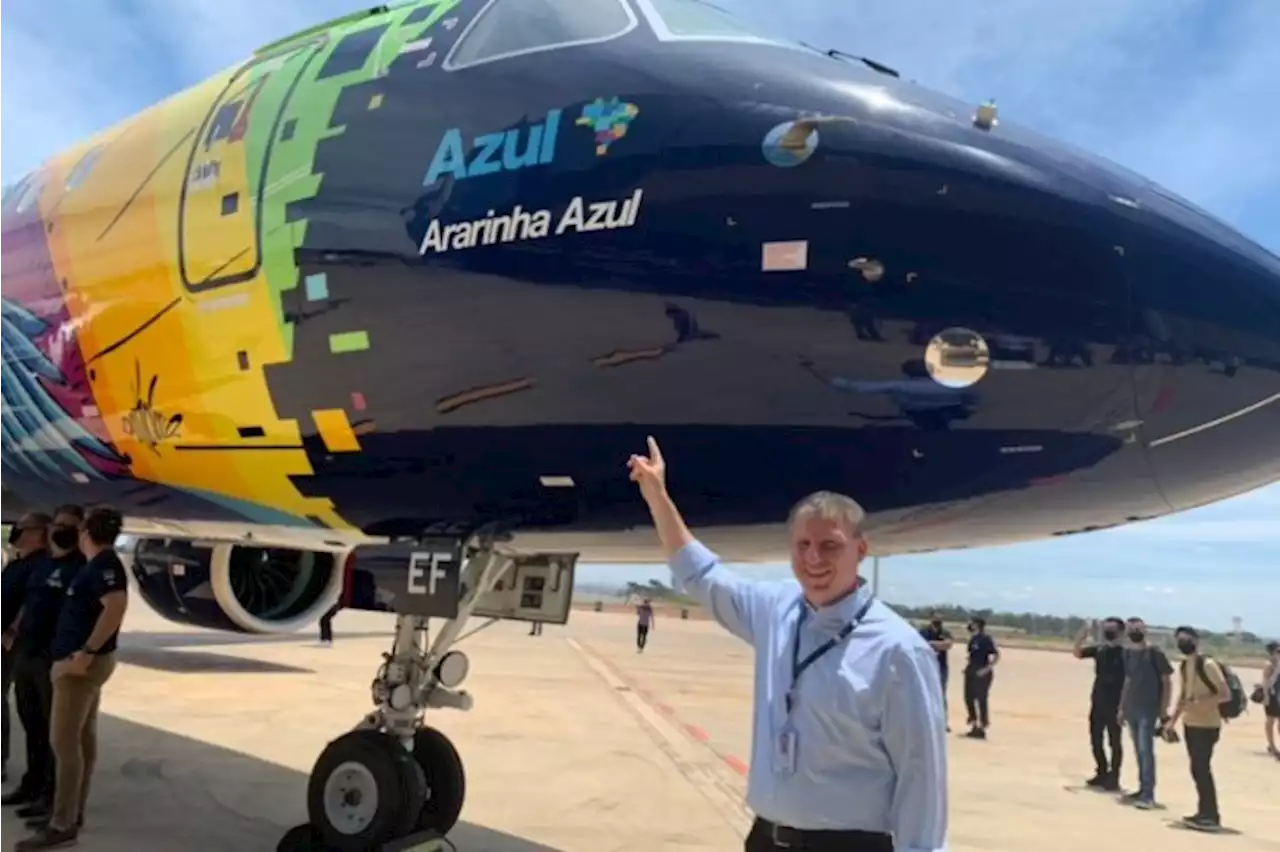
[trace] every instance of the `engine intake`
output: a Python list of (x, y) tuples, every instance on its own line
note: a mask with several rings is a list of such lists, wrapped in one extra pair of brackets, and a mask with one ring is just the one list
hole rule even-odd
[(139, 594), (150, 607), (167, 620), (186, 625), (234, 633), (273, 634), (290, 633), (312, 622), (338, 600), (342, 586), (343, 553), (172, 538), (137, 538), (135, 546), (125, 552)]

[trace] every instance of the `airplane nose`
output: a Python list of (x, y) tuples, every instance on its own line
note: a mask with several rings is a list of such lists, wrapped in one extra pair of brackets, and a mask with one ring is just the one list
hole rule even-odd
[[(982, 109), (918, 87), (890, 85), (895, 97), (860, 97), (873, 113), (898, 115), (897, 129), (915, 144), (933, 148), (933, 162), (951, 161), (967, 172), (1073, 205), (1080, 213), (1080, 228), (1111, 248), (1114, 260), (1093, 284), (1107, 283), (1114, 298), (1127, 298), (1129, 306), (1110, 360), (1113, 366), (1128, 364), (1134, 385), (1134, 424), (1138, 424), (1155, 485), (1171, 508), (1184, 509), (1222, 499), (1280, 480), (1280, 258), (1194, 205), (1130, 170), (1008, 122), (988, 121)], [(1038, 216), (1035, 204), (1018, 213), (1028, 225)]]
[(1280, 479), (1280, 259), (1209, 215), (1156, 186), (1134, 192), (1121, 239), (1134, 307), (1129, 323), (1129, 338), (1119, 354), (1131, 364), (1139, 420), (1158, 487), (1174, 509), (1184, 509), (1232, 496)]

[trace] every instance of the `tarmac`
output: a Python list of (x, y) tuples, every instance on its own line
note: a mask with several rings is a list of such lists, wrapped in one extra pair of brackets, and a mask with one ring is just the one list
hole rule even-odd
[[(473, 664), (466, 686), (476, 699), (473, 711), (435, 710), (432, 722), (453, 738), (468, 767), (468, 794), (462, 822), (449, 836), (460, 852), (594, 852), (739, 850), (751, 818), (742, 803), (751, 724), (751, 650), (709, 622), (659, 619), (644, 654), (635, 651), (632, 617), (577, 610), (566, 627), (547, 626), (541, 636), (529, 636), (527, 624), (497, 623), (463, 641)], [(98, 765), (80, 849), (96, 852), (271, 852), (285, 829), (304, 820), (307, 771), (326, 742), (356, 723), (369, 708), (369, 683), (391, 636), (389, 615), (343, 612), (335, 620), (336, 643), (319, 647), (314, 632), (274, 637), (249, 637), (189, 630), (162, 620), (135, 600), (122, 641), (121, 664), (103, 696)], [(1091, 769), (1086, 719), (1091, 666), (1059, 652), (1007, 650), (992, 691), (993, 725), (987, 742), (961, 738), (960, 684), (950, 686), (954, 735), (950, 742), (950, 852), (1078, 852), (1082, 849), (1159, 848), (1166, 852), (1214, 849), (1280, 852), (1276, 815), (1280, 794), (1280, 763), (1266, 755), (1258, 708), (1226, 729), (1214, 762), (1226, 832), (1208, 836), (1170, 824), (1195, 807), (1183, 746), (1158, 744), (1158, 797), (1168, 809), (1142, 813), (1080, 786)], [(3, 814), (3, 849), (27, 833), (9, 808)], [(11, 785), (21, 772), (21, 730), (15, 715)], [(1130, 747), (1122, 780), (1136, 782)], [(1250, 687), (1258, 672), (1244, 670), (1241, 676)]]

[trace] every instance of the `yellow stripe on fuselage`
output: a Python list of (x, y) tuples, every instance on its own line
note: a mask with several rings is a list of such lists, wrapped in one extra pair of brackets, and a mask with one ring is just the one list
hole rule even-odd
[[(328, 499), (303, 497), (288, 477), (313, 473), (302, 448), (228, 451), (209, 448), (300, 444), (297, 421), (278, 419), (264, 376), (264, 366), (288, 360), (275, 299), (262, 267), (247, 281), (194, 293), (183, 284), (180, 263), (186, 267), (188, 282), (255, 268), (258, 236), (253, 198), (257, 178), (247, 180), (252, 163), (245, 143), (220, 140), (205, 153), (202, 126), (231, 77), (226, 73), (156, 106), (92, 141), (105, 146), (93, 171), (69, 193), (63, 193), (64, 179), (88, 145), (51, 160), (41, 209), (52, 227), (46, 235), (58, 277), (62, 280), (100, 414), (115, 446), (132, 458), (132, 474), (139, 479), (212, 492), (300, 516), (314, 516), (334, 527), (346, 527)], [(186, 212), (184, 257), (180, 262), (178, 212), (182, 188), (199, 164), (217, 156), (217, 180), (189, 197)], [(223, 217), (223, 197), (238, 193), (237, 211)], [(266, 108), (252, 112), (250, 121), (269, 123), (275, 116)], [(240, 438), (240, 427), (259, 427), (263, 437)]]

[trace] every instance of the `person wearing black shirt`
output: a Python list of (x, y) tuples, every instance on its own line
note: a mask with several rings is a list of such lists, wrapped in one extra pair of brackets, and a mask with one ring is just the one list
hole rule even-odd
[(121, 514), (112, 508), (96, 507), (88, 512), (79, 532), (79, 547), (88, 560), (68, 587), (53, 636), (51, 647), (53, 693), (50, 738), (57, 766), (53, 810), (47, 819), (28, 822), (38, 833), (17, 843), (15, 852), (54, 848), (76, 842), (81, 826), (97, 749), (96, 730), (101, 691), (115, 669), (115, 653), (119, 631), (128, 605), (126, 571), (113, 546), (124, 525)]
[[(1103, 643), (1086, 644), (1094, 625), (1085, 625), (1077, 636), (1073, 651), (1075, 658), (1095, 660), (1095, 676), (1092, 688), (1089, 722), (1090, 737), (1096, 768), (1094, 776), (1086, 781), (1086, 786), (1109, 791), (1120, 790), (1119, 777), (1123, 755), (1121, 728), (1119, 722), (1120, 701), (1125, 679), (1125, 652), (1121, 642), (1125, 626), (1123, 619), (1109, 616), (1103, 623)], [(1109, 744), (1111, 754), (1109, 762), (1104, 747), (1104, 735)]]
[[(932, 615), (931, 622), (920, 630), (922, 636), (936, 652), (937, 656), (942, 692), (944, 711), (948, 709), (947, 688), (949, 676), (949, 651), (954, 643), (954, 638), (950, 631), (945, 628), (941, 613), (935, 611)], [(947, 730), (951, 731), (948, 723)]]
[(51, 810), (54, 791), (54, 761), (49, 739), (49, 729), (52, 705), (51, 661), (50, 650), (65, 591), (85, 563), (85, 559), (78, 549), (79, 527), (84, 512), (79, 506), (64, 506), (56, 510), (49, 533), (50, 554), (28, 577), (25, 601), (20, 623), (15, 626), (15, 698), (26, 736), (27, 768), (20, 785), (3, 799), (5, 804), (26, 804), (17, 814), (26, 818), (43, 817)]
[(10, 713), (8, 697), (15, 673), (13, 643), (15, 637), (14, 626), (19, 619), (24, 603), (28, 577), (41, 563), (47, 554), (47, 535), (51, 517), (42, 513), (29, 513), (21, 518), (10, 530), (8, 542), (16, 554), (15, 558), (4, 566), (0, 587), (3, 621), (3, 655), (2, 659), (3, 699), (2, 731), (3, 773), (7, 781), (7, 765), (10, 753)]
[(966, 667), (964, 673), (964, 694), (970, 729), (964, 736), (979, 739), (986, 739), (986, 731), (990, 724), (988, 698), (994, 675), (994, 668), (999, 661), (1000, 655), (993, 639), (985, 632), (986, 624), (985, 619), (975, 616), (968, 625), (969, 636)]

